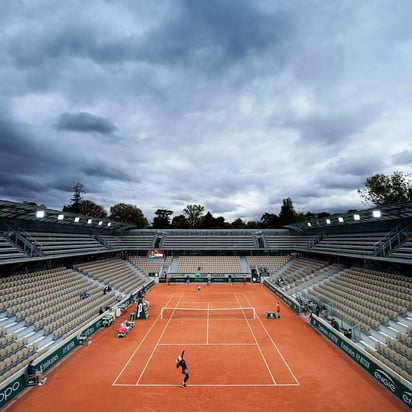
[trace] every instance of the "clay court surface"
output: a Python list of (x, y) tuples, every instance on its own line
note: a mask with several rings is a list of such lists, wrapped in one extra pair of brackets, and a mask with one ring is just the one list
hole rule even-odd
[[(136, 321), (136, 325), (125, 338), (116, 338), (116, 329), (123, 320), (128, 320), (134, 306), (112, 326), (93, 335), (91, 344), (80, 347), (57, 367), (48, 373), (48, 383), (44, 386), (31, 388), (7, 407), (7, 411), (75, 412), (86, 411), (162, 411), (194, 412), (199, 411), (223, 412), (262, 411), (375, 411), (404, 411), (409, 410), (345, 356), (319, 335), (300, 317), (281, 304), (281, 319), (271, 320), (265, 318), (266, 311), (275, 310), (276, 297), (261, 284), (238, 285), (218, 284), (203, 287), (198, 293), (195, 285), (156, 285), (145, 297), (152, 302), (149, 319)], [(190, 370), (190, 379), (186, 388), (181, 388), (182, 375), (175, 362), (182, 349), (186, 350), (185, 357)], [(165, 311), (165, 319), (160, 318), (161, 307), (194, 309), (198, 311)], [(254, 320), (249, 310), (220, 311), (215, 309), (253, 307), (257, 310)]]

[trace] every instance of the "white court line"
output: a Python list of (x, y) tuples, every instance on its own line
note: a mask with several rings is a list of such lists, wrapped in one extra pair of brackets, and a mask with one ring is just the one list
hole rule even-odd
[(209, 322), (210, 318), (209, 314), (210, 304), (208, 301), (208, 312), (206, 328), (206, 344), (210, 343), (209, 342)]
[[(159, 337), (150, 355), (147, 360), (145, 365), (140, 374), (137, 381), (136, 380), (136, 385), (139, 385), (139, 381), (140, 381), (147, 368), (147, 367), (153, 356), (155, 352), (156, 351), (160, 341), (165, 333), (168, 326), (171, 321), (171, 319), (169, 319), (163, 328), (162, 332)], [(183, 297), (183, 293), (181, 293), (178, 303), (179, 304)]]
[[(188, 343), (184, 344), (180, 343), (169, 343), (167, 344), (159, 342), (172, 319), (169, 319), (165, 326), (161, 335), (154, 347), (151, 355), (138, 379), (137, 383), (133, 384), (121, 384), (116, 382), (127, 367), (150, 333), (160, 318), (160, 314), (159, 314), (152, 325), (126, 363), (116, 378), (112, 386), (125, 387), (134, 387), (138, 386), (147, 387), (176, 387), (176, 384), (144, 384), (138, 383), (147, 367), (148, 364), (158, 346), (203, 346), (206, 344), (198, 343)], [(301, 386), (298, 381), (286, 361), (273, 341), (270, 335), (257, 314), (256, 315), (262, 327), (293, 377), (297, 383), (290, 383), (286, 384), (276, 383), (269, 369), (269, 374), (272, 376), (273, 384), (192, 384), (189, 386), (198, 387), (279, 387)], [(252, 330), (251, 331), (256, 343), (207, 343), (206, 346), (257, 346), (268, 369), (267, 364), (255, 337)], [(171, 301), (175, 294), (172, 294), (165, 306)], [(179, 303), (183, 297), (183, 292), (180, 296)], [(245, 318), (250, 329), (251, 328), (247, 318)], [(251, 306), (245, 294), (245, 298)], [(220, 293), (216, 293), (217, 296)], [(239, 299), (238, 304), (240, 305)], [(236, 297), (238, 299), (237, 294)]]
[[(288, 370), (292, 376), (296, 383), (296, 385), (299, 385), (300, 387), (300, 384), (298, 380), (288, 364), (286, 360), (277, 346), (273, 340), (271, 336), (267, 330), (258, 314), (256, 314), (257, 318), (272, 344), (276, 350), (286, 366)], [(250, 303), (246, 295), (245, 298), (250, 304)]]
[[(123, 373), (134, 357), (137, 351), (139, 350), (143, 343), (151, 332), (154, 327), (157, 323), (160, 317), (160, 314), (159, 314), (152, 325), (146, 333), (145, 335), (131, 355), (117, 376), (112, 384), (112, 386), (116, 386), (117, 384), (116, 383), (117, 381)], [(174, 295), (170, 295), (169, 302), (174, 296)]]
[[(264, 355), (256, 337), (252, 329), (248, 319), (245, 316), (245, 320), (248, 326), (254, 340), (259, 351), (263, 361), (272, 380), (275, 385), (276, 385), (276, 381), (270, 369), (266, 359)], [(240, 307), (241, 307), (241, 305), (237, 294), (235, 294), (236, 300), (237, 300)]]
[(202, 343), (191, 343), (188, 342), (184, 343), (159, 343), (158, 346), (209, 346), (256, 346), (256, 344), (254, 343), (242, 343), (244, 342), (237, 343), (233, 342), (229, 343), (206, 343), (208, 344)]

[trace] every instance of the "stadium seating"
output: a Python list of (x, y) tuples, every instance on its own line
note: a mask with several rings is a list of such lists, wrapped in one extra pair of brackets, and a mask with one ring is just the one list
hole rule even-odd
[[(126, 261), (116, 258), (105, 259), (93, 262), (78, 264), (74, 266), (77, 270), (98, 281), (104, 284), (109, 284), (121, 293), (127, 295), (133, 292), (145, 284), (146, 280), (144, 276), (139, 275), (137, 271), (132, 268)], [(100, 293), (102, 293), (102, 289), (100, 289)]]
[(313, 250), (332, 253), (339, 253), (361, 255), (374, 255), (378, 254), (380, 250), (379, 245), (379, 241), (385, 236), (386, 232), (371, 232), (369, 233), (349, 233), (329, 234), (325, 236), (317, 243), (313, 246)]
[(3, 235), (0, 234), (0, 260), (21, 258), (20, 257), (25, 257), (25, 254), (16, 247), (8, 238)]
[(28, 233), (30, 237), (35, 243), (37, 250), (43, 255), (57, 255), (80, 254), (84, 254), (92, 252), (94, 253), (98, 251), (106, 251), (107, 249), (98, 241), (93, 236), (84, 234), (57, 233), (41, 232), (32, 232)]

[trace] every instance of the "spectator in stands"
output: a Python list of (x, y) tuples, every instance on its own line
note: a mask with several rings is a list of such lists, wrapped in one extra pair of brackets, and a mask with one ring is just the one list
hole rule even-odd
[(89, 292), (85, 292), (87, 291), (83, 292), (80, 294), (80, 298), (83, 299), (87, 298), (91, 296), (91, 293)]
[(101, 306), (99, 309), (99, 315), (102, 315), (104, 312), (103, 308)]
[(348, 329), (344, 329), (343, 332), (344, 330), (344, 334), (348, 339), (352, 339), (352, 329), (350, 328)]
[(332, 318), (331, 324), (333, 328), (334, 328), (338, 331), (340, 331), (340, 328), (338, 322), (334, 319), (336, 318)]
[(32, 360), (31, 360), (28, 365), (27, 368), (27, 376), (30, 383), (31, 378), (32, 379), (33, 379), (35, 384), (40, 384), (43, 377), (43, 376), (42, 372), (38, 370), (37, 369), (34, 365)]

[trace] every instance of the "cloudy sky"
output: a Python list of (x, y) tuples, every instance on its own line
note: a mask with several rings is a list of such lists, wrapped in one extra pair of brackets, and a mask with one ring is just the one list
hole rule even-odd
[(84, 185), (83, 197), (103, 206), (108, 211), (116, 203), (129, 203), (139, 207), (150, 222), (156, 209), (171, 209), (178, 216), (187, 204), (201, 204), (216, 217), (223, 216), (230, 222), (236, 219), (259, 220), (264, 212), (279, 214), (283, 198), (291, 197), (297, 212), (334, 212), (365, 208), (357, 192), (368, 177), (378, 173), (412, 172), (412, 1), (408, 0), (106, 0), (0, 0), (0, 200), (33, 201), (59, 210), (69, 202), (77, 181)]

